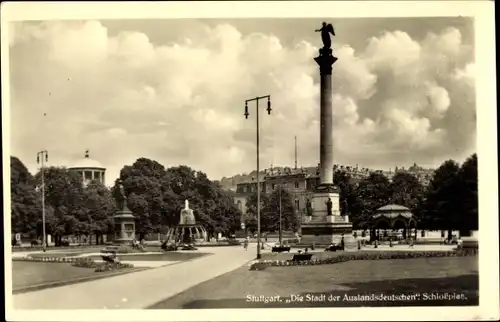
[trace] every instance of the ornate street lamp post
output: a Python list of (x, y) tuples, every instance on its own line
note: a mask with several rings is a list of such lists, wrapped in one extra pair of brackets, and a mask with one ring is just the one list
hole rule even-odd
[(258, 233), (257, 240), (257, 259), (261, 259), (261, 242), (260, 219), (260, 177), (259, 173), (260, 169), (259, 152), (259, 143), (260, 145), (259, 136), (259, 100), (267, 98), (267, 111), (269, 116), (271, 112), (271, 106), (270, 95), (265, 95), (267, 96), (256, 97), (245, 101), (245, 111), (244, 115), (247, 120), (249, 115), (248, 108), (248, 102), (256, 101), (256, 148), (257, 160), (256, 159), (257, 166), (257, 174), (256, 178), (257, 182), (257, 235)]

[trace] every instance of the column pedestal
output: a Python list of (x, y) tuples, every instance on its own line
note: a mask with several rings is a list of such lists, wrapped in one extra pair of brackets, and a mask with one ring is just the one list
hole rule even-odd
[[(305, 247), (309, 247), (314, 244), (317, 247), (326, 247), (333, 243), (340, 244), (343, 235), (346, 248), (356, 247), (355, 241), (352, 235), (352, 224), (349, 220), (348, 216), (341, 216), (339, 199), (340, 197), (338, 189), (332, 185), (325, 191), (321, 191), (321, 184), (314, 193), (311, 201), (311, 205), (313, 209), (312, 216), (305, 216), (301, 226), (302, 236), (299, 245)], [(327, 205), (328, 197), (332, 202), (332, 215), (328, 215)]]

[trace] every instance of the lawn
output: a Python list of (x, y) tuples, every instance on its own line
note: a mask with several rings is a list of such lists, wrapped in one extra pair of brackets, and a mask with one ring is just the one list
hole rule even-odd
[[(424, 258), (367, 261), (352, 261), (329, 265), (282, 267), (269, 267), (262, 271), (250, 271), (246, 266), (201, 284), (162, 302), (153, 305), (150, 309), (172, 309), (191, 308), (195, 309), (216, 308), (259, 308), (282, 307), (322, 307), (373, 306), (399, 306), (478, 305), (478, 266), (477, 257)], [(352, 298), (359, 295), (420, 295), (410, 300)], [(430, 295), (434, 292), (463, 294), (464, 299), (447, 300), (443, 299), (431, 299)], [(296, 294), (295, 301), (289, 301), (291, 296)], [(274, 295), (279, 295), (280, 299), (276, 301)], [(266, 298), (275, 301), (265, 303)], [(315, 301), (308, 300), (316, 296)]]
[[(110, 272), (94, 272), (94, 269), (88, 268), (73, 267), (68, 263), (56, 263), (34, 262), (12, 261), (12, 270), (13, 290), (17, 291), (24, 288), (44, 284), (62, 282), (70, 282), (81, 278), (94, 277), (101, 277), (116, 273), (118, 271)], [(125, 269), (118, 272), (130, 272), (136, 269)]]

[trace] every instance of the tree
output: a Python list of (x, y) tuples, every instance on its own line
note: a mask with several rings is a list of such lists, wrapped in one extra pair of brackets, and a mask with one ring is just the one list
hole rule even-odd
[(275, 231), (279, 230), (280, 220), (279, 213), (280, 215), (280, 201), (281, 199), (282, 230), (288, 230), (297, 231), (300, 224), (300, 216), (295, 208), (292, 196), (284, 187), (278, 186), (265, 200), (263, 212), (265, 216), (261, 216), (261, 220), (262, 230), (269, 231)]
[[(261, 194), (261, 208), (260, 215), (261, 223), (261, 231), (275, 231), (279, 230), (280, 199), (281, 197), (282, 229), (297, 231), (300, 224), (300, 216), (295, 208), (292, 196), (284, 187), (277, 186), (277, 188), (270, 194)], [(257, 228), (257, 194), (255, 193), (247, 197), (247, 212), (245, 215), (245, 225), (250, 231), (254, 232)]]
[[(162, 184), (166, 175), (164, 167), (156, 161), (145, 158), (138, 158), (132, 166), (125, 166), (121, 171), (119, 180), (122, 180), (125, 192), (128, 199), (128, 206), (136, 218), (136, 232), (139, 233), (139, 239), (143, 239), (146, 233), (155, 231), (160, 232), (161, 221), (165, 208)], [(119, 192), (117, 188), (117, 181), (111, 192), (115, 198)]]
[(436, 170), (432, 179), (428, 187), (426, 195), (421, 207), (422, 211), (422, 217), (421, 219), (422, 225), (428, 229), (433, 229), (448, 230), (448, 239), (452, 237), (452, 230), (459, 228), (459, 215), (461, 206), (461, 202), (457, 200), (461, 190), (460, 179), (459, 175), (460, 169), (459, 165), (454, 160), (447, 160)]
[(41, 217), (41, 197), (35, 188), (35, 180), (24, 164), (16, 157), (11, 156), (11, 225), (12, 233), (28, 233), (33, 237), (35, 237), (37, 232), (37, 223)]
[[(252, 232), (256, 231), (258, 226), (257, 209), (257, 194), (256, 192), (247, 197), (246, 205), (247, 209), (245, 216), (245, 223), (246, 229)], [(269, 196), (265, 194), (260, 194), (260, 200), (261, 218), (262, 218), (264, 206), (269, 203), (267, 200)]]
[(461, 207), (458, 209), (459, 227), (461, 234), (468, 235), (471, 230), (478, 230), (478, 181), (477, 158), (477, 154), (473, 154), (463, 163), (459, 171), (458, 176), (460, 188), (460, 197), (456, 198), (461, 203)]
[(357, 211), (353, 220), (353, 224), (360, 225), (364, 225), (369, 219), (378, 208), (389, 203), (391, 196), (390, 182), (386, 176), (380, 173), (372, 172), (368, 177), (361, 180), (355, 190), (358, 200), (357, 204), (358, 206)]
[(413, 212), (416, 210), (424, 195), (424, 188), (423, 186), (414, 175), (406, 172), (397, 172), (394, 176), (390, 184), (391, 196), (390, 203), (401, 205), (409, 208)]
[(115, 201), (112, 196), (111, 191), (99, 182), (97, 181), (92, 181), (84, 189), (84, 202), (83, 206), (86, 211), (86, 216), (88, 219), (87, 233), (92, 234), (96, 234), (96, 244), (102, 243), (102, 236), (107, 233), (113, 230), (113, 220), (112, 218), (116, 210), (116, 206)]
[[(80, 223), (85, 222), (85, 211), (83, 208), (83, 200), (84, 196), (82, 183), (79, 175), (63, 167), (48, 167), (44, 169), (45, 197), (46, 209), (50, 211), (51, 215), (46, 215), (46, 233), (54, 236), (54, 242), (59, 246), (62, 236), (74, 233), (79, 234), (82, 229), (79, 229)], [(38, 172), (35, 176), (38, 187), (41, 187), (41, 172)]]
[[(338, 170), (334, 172), (333, 182), (340, 190), (340, 201), (339, 199), (340, 207), (340, 211), (342, 215), (349, 215), (351, 219), (351, 214), (358, 214), (360, 209), (356, 192), (355, 186), (351, 177), (348, 173), (342, 170)], [(352, 224), (358, 225), (357, 215), (352, 216), (356, 221)]]

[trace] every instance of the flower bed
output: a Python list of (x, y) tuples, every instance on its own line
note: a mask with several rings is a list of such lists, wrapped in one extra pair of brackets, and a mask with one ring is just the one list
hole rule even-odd
[(333, 264), (337, 263), (346, 262), (352, 260), (376, 260), (399, 259), (424, 258), (447, 257), (476, 256), (479, 250), (463, 249), (462, 250), (452, 251), (412, 251), (368, 252), (360, 252), (344, 253), (337, 256), (327, 258), (313, 259), (306, 261), (278, 260), (256, 260), (249, 263), (249, 270), (262, 270), (270, 266), (297, 266)]
[(72, 264), (72, 266), (86, 268), (93, 268), (97, 267), (97, 263), (93, 260), (92, 259), (87, 257), (88, 258), (79, 258), (75, 260)]
[(129, 268), (133, 268), (134, 266), (132, 264), (120, 263), (119, 262), (115, 263), (106, 262), (102, 263), (97, 263), (93, 260), (90, 258), (80, 258), (72, 264), (72, 265), (76, 267), (89, 268), (94, 268), (96, 273), (97, 272), (105, 272), (109, 271)]
[(119, 263), (96, 263), (93, 259), (86, 257), (48, 257), (33, 257), (29, 255), (21, 258), (13, 258), (14, 261), (23, 261), (40, 262), (63, 263), (72, 263), (72, 266), (84, 268), (94, 268), (96, 272), (104, 272), (108, 271), (135, 267), (131, 264)]
[(131, 268), (135, 267), (131, 264), (125, 263), (111, 263), (105, 262), (107, 263), (100, 264), (99, 263), (95, 269), (95, 272), (103, 272), (116, 270), (123, 269)]
[(24, 261), (41, 262), (45, 262), (64, 263), (72, 263), (79, 259), (80, 258), (72, 257), (35, 257), (28, 255), (24, 257), (13, 257), (12, 260), (15, 261)]

